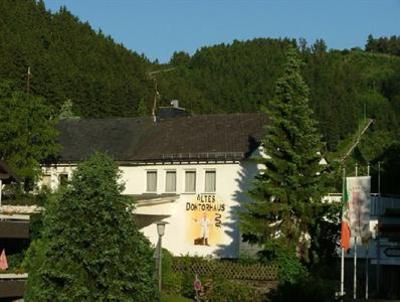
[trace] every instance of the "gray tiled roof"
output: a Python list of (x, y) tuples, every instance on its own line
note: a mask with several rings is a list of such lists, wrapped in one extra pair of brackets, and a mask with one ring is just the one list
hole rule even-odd
[(267, 118), (261, 113), (240, 113), (234, 114), (198, 115), (183, 117), (178, 117), (159, 121), (155, 124), (151, 117), (139, 118), (119, 118), (64, 120), (59, 123), (58, 128), (60, 132), (59, 140), (62, 146), (61, 161), (78, 161), (86, 158), (95, 151), (106, 152), (118, 161), (143, 161), (200, 159), (241, 159), (246, 157), (257, 147), (264, 132), (264, 126)]

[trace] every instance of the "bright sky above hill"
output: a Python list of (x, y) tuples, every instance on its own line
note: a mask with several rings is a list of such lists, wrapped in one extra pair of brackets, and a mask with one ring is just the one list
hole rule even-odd
[(274, 37), (306, 38), (309, 43), (313, 43), (317, 38), (324, 38), (329, 48), (339, 49), (357, 47), (363, 47), (369, 33), (378, 36), (400, 35), (400, 0), (278, 0), (274, 1), (216, 0), (76, 0), (45, 0), (47, 8), (56, 11), (63, 4), (82, 21), (88, 21), (94, 29), (100, 29), (106, 34), (112, 36), (114, 40), (139, 53), (143, 53), (151, 60), (159, 59), (161, 63), (168, 62), (174, 51), (185, 51), (192, 54), (199, 47), (222, 43), (231, 43), (234, 39), (245, 40), (260, 37)]

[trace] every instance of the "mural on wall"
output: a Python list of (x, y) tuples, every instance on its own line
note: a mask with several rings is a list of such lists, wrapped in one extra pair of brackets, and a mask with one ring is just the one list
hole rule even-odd
[(222, 244), (223, 236), (223, 223), (225, 218), (226, 206), (224, 201), (214, 194), (198, 194), (195, 199), (189, 202), (186, 202), (187, 235), (187, 239), (190, 244), (212, 246)]

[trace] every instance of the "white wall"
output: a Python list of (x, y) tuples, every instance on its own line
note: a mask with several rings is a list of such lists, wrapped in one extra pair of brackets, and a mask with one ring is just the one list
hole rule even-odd
[[(171, 170), (176, 170), (177, 182), (177, 192), (180, 196), (174, 203), (170, 204), (169, 218), (165, 219), (168, 223), (162, 245), (176, 255), (183, 255), (188, 254), (192, 255), (228, 257), (237, 257), (238, 253), (240, 238), (238, 228), (236, 211), (239, 206), (239, 199), (244, 198), (243, 189), (243, 183), (248, 183), (250, 178), (254, 177), (255, 164), (245, 163), (241, 164), (237, 163), (229, 164), (204, 164), (160, 165), (136, 167), (121, 167), (123, 179), (126, 185), (125, 194), (141, 194), (145, 192), (146, 188), (146, 170), (157, 170), (158, 175), (157, 188), (157, 193), (161, 194), (165, 193), (165, 185), (166, 171)], [(188, 203), (196, 204), (199, 195), (204, 197), (209, 195), (213, 196), (217, 199), (217, 203), (223, 204), (225, 208), (221, 217), (222, 224), (220, 228), (212, 226), (219, 237), (218, 242), (209, 246), (199, 245), (195, 245), (190, 239), (190, 233), (196, 232), (196, 223), (191, 220), (191, 216), (196, 213), (187, 210)], [(204, 192), (205, 186), (205, 171), (211, 169), (216, 171), (216, 192), (208, 194)], [(185, 170), (196, 170), (196, 193), (185, 193)], [(142, 230), (147, 237), (155, 244), (157, 240), (157, 233), (155, 225), (150, 225)], [(143, 213), (139, 207), (136, 212)], [(247, 174), (252, 171), (252, 176)], [(200, 233), (200, 226), (198, 230)], [(210, 234), (210, 241), (212, 241)]]
[[(60, 183), (60, 175), (65, 174), (67, 174), (69, 179), (71, 178), (73, 170), (75, 169), (75, 165), (60, 165), (56, 166), (46, 166), (42, 167), (42, 173), (43, 175), (50, 176), (51, 180), (50, 188), (48, 189), (55, 190), (59, 187)], [(38, 183), (38, 187), (41, 188), (44, 182), (40, 181)]]
[[(240, 236), (238, 227), (237, 210), (240, 205), (239, 200), (243, 201), (247, 199), (244, 192), (257, 172), (257, 167), (254, 162), (244, 161), (245, 162), (202, 164), (195, 163), (179, 164), (166, 164), (135, 166), (119, 166), (122, 173), (121, 181), (125, 183), (125, 189), (124, 194), (146, 194), (146, 170), (157, 170), (157, 192), (151, 192), (159, 194), (170, 193), (165, 191), (166, 171), (175, 169), (178, 199), (172, 203), (142, 207), (137, 207), (136, 212), (142, 214), (162, 214), (171, 215), (164, 220), (168, 223), (162, 245), (176, 255), (191, 255), (225, 257), (237, 257), (239, 253)], [(194, 219), (199, 218), (202, 212), (201, 210), (195, 211), (187, 210), (188, 203), (195, 204), (202, 204), (196, 199), (200, 196), (204, 201), (205, 196), (211, 196), (209, 200), (216, 200), (215, 205), (224, 206), (224, 211), (219, 211), (221, 224), (215, 223), (216, 212), (210, 211), (210, 246), (200, 245), (195, 245), (193, 236), (200, 235), (200, 226)], [(48, 169), (44, 173), (52, 173), (52, 188), (55, 189), (59, 185), (58, 178), (59, 174), (67, 173), (71, 176), (74, 166), (60, 166)], [(185, 170), (196, 170), (196, 193), (185, 193)], [(205, 170), (216, 170), (216, 193), (205, 192)], [(142, 229), (143, 232), (155, 246), (158, 237), (155, 224)], [(212, 202), (207, 202), (212, 206)]]

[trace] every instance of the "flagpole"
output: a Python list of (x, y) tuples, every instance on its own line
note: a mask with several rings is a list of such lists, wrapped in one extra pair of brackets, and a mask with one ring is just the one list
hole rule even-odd
[[(376, 230), (377, 236), (376, 235), (377, 239), (376, 247), (377, 251), (376, 250), (377, 256), (376, 255), (377, 260), (377, 264), (376, 275), (377, 273), (376, 279), (377, 285), (376, 283), (377, 288), (377, 292), (379, 296), (380, 290), (380, 241), (379, 226), (379, 222)], [(379, 160), (378, 165), (378, 199), (379, 207), (381, 207), (381, 163)], [(377, 215), (380, 215), (380, 213), (378, 212), (379, 214)]]
[[(345, 253), (344, 248), (342, 245), (341, 252), (341, 270), (340, 289), (340, 293), (341, 301), (343, 301), (344, 295), (344, 275)], [(343, 170), (343, 176), (342, 183), (343, 181), (342, 188), (342, 200), (344, 203), (344, 196), (346, 188), (345, 187), (345, 183), (346, 172), (344, 167)], [(342, 207), (342, 221), (343, 219), (343, 205)]]
[[(353, 299), (356, 300), (357, 296), (357, 236), (355, 236), (354, 239), (354, 258), (353, 277)], [(356, 162), (355, 169), (355, 175), (357, 178), (358, 174), (358, 166)]]
[[(365, 293), (365, 299), (368, 300), (369, 296), (369, 238), (367, 243), (366, 250), (366, 264), (365, 262), (366, 268), (366, 276)], [(367, 171), (367, 175), (370, 176), (370, 165), (368, 162)]]

